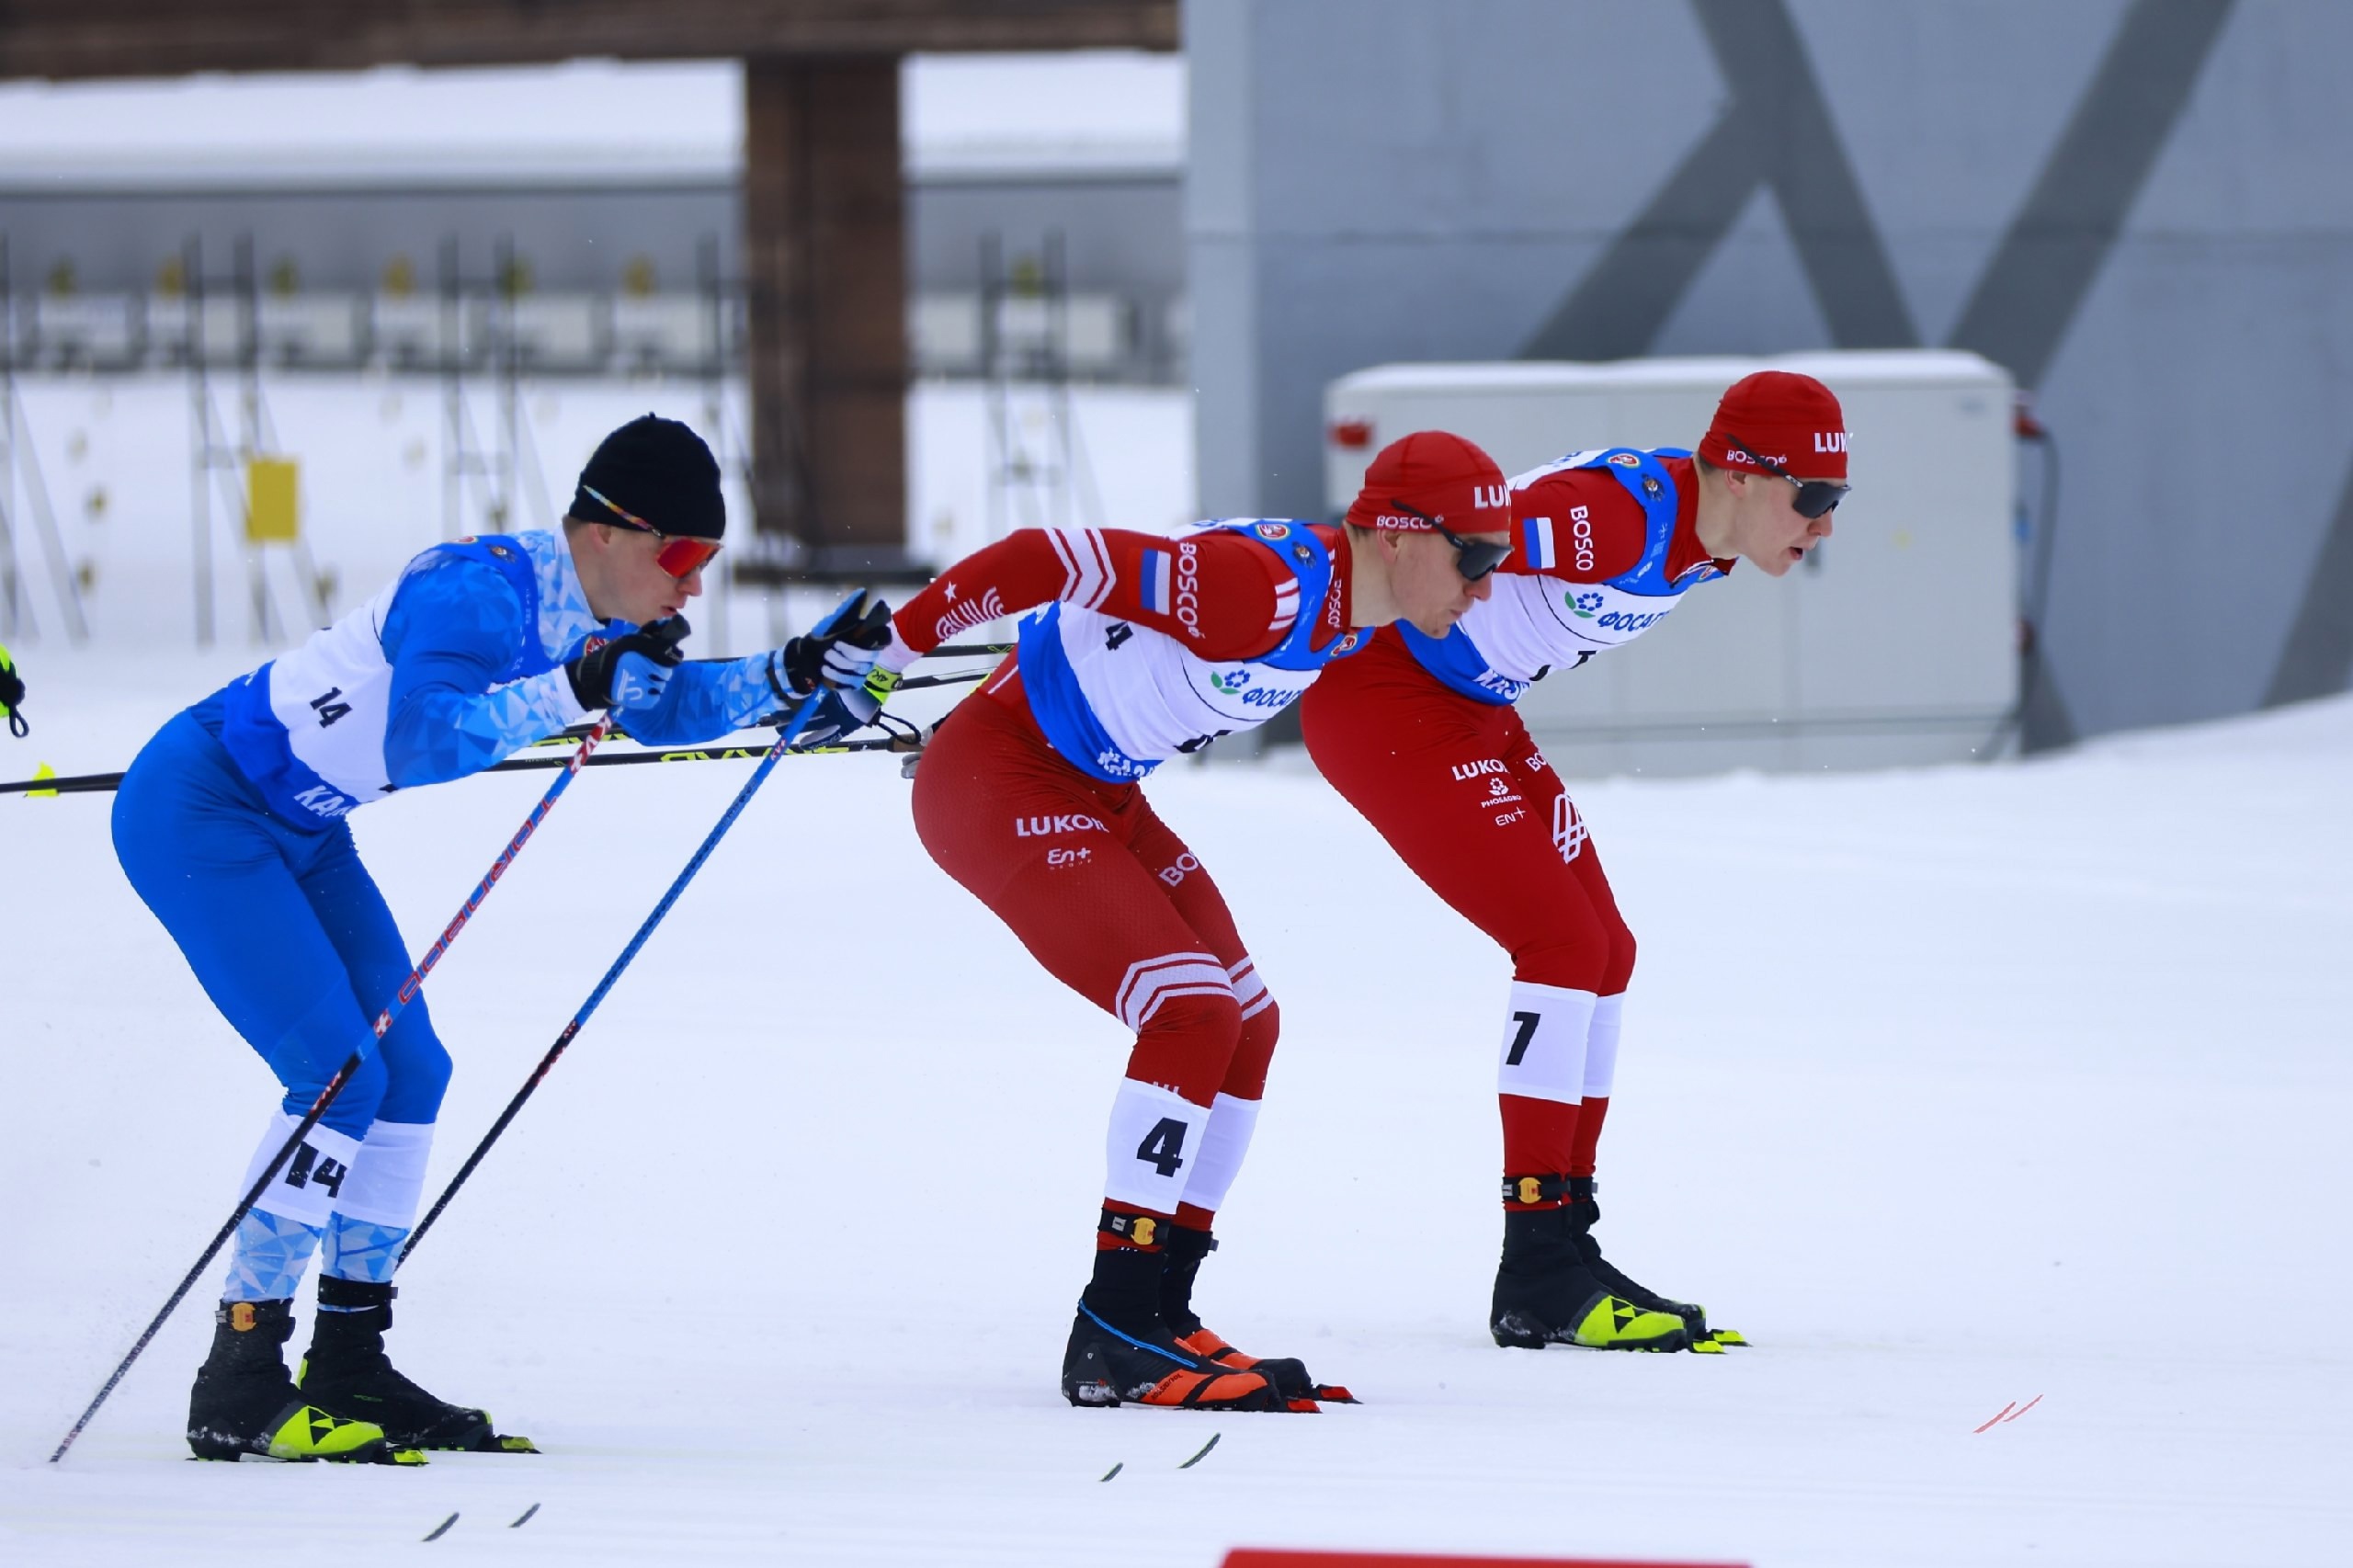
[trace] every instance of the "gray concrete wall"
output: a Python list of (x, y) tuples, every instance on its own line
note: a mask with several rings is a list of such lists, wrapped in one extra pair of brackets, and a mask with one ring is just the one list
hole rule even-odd
[(2353, 107), (2338, 78), (2353, 50), (2353, 7), (2333, 0), (1188, 0), (1193, 142), (1187, 212), (1200, 411), (1198, 463), (1205, 512), (1313, 515), (1320, 507), (1321, 390), (1336, 374), (1395, 359), (1567, 358), (1948, 345), (1984, 352), (2035, 392), (2064, 469), (2030, 734), (2041, 744), (2122, 727), (2209, 717), (2344, 689), (2353, 676)]

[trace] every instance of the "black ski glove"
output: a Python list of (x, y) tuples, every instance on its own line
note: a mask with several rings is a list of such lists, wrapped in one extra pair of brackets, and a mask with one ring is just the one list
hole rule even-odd
[(26, 695), (26, 687), (15, 666), (11, 656), (5, 646), (0, 646), (0, 719), (5, 719), (12, 733), (19, 739), (28, 735), (28, 724), (18, 710)]
[[(806, 697), (822, 686), (841, 692), (862, 687), (880, 652), (890, 645), (892, 635), (890, 606), (869, 591), (834, 611), (808, 633), (791, 640), (771, 663), (770, 682), (779, 699), (788, 702)], [(778, 680), (779, 665), (783, 680)]]
[(770, 721), (781, 724), (799, 702), (815, 692), (823, 699), (802, 730), (798, 744), (805, 748), (838, 739), (871, 722), (899, 677), (876, 666), (877, 654), (891, 644), (892, 633), (888, 605), (869, 592), (837, 608), (808, 634), (795, 639), (771, 655), (768, 670), (769, 684), (786, 709)]
[(650, 705), (660, 697), (669, 672), (684, 661), (679, 645), (691, 631), (684, 616), (675, 616), (598, 645), (564, 665), (575, 698), (585, 710), (623, 711)]

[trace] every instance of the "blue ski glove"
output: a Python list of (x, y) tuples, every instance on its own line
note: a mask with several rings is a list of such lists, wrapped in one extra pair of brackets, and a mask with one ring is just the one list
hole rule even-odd
[(898, 680), (896, 674), (875, 668), (876, 658), (892, 639), (889, 606), (869, 592), (843, 605), (804, 636), (796, 638), (770, 659), (770, 681), (779, 698), (791, 708), (813, 693), (822, 693), (818, 709), (802, 730), (798, 744), (813, 745), (838, 739), (871, 722)]
[(4, 646), (0, 646), (0, 719), (5, 719), (12, 733), (19, 739), (28, 735), (28, 724), (18, 710), (26, 693), (25, 685), (16, 669), (9, 653)]
[(660, 699), (672, 670), (684, 661), (679, 645), (691, 631), (684, 617), (673, 617), (600, 644), (564, 665), (576, 699), (588, 710), (604, 710), (618, 713), (651, 707)]

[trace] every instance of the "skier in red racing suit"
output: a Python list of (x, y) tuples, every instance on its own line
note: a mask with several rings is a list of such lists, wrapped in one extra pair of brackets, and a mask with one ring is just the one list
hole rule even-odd
[(1634, 948), (1586, 824), (1512, 706), (1535, 680), (1630, 641), (1667, 616), (1687, 590), (1723, 576), (1740, 557), (1779, 578), (1831, 532), (1835, 508), (1847, 491), (1847, 433), (1838, 402), (1818, 380), (1784, 371), (1759, 371), (1728, 390), (1698, 450), (1607, 449), (1572, 454), (1512, 480), (1514, 545), (1491, 593), (1442, 638), (1393, 627), (1308, 694), (1301, 716), (1312, 759), (1436, 892), (1512, 954), (1514, 972), (1498, 1052), (1506, 1235), (1489, 1319), (1499, 1346), (1713, 1350), (1739, 1336), (1709, 1331), (1702, 1308), (1650, 1291), (1606, 1260), (1594, 1238), (1596, 1147), (1609, 1103)]
[(1049, 972), (1117, 1018), (1135, 1040), (1111, 1108), (1093, 1275), (1079, 1302), (1061, 1379), (1072, 1404), (1313, 1411), (1315, 1397), (1347, 1397), (1313, 1382), (1297, 1360), (1250, 1358), (1205, 1328), (1190, 1304), (1195, 1275), (1213, 1244), (1211, 1227), (1251, 1141), (1279, 1016), (1210, 872), (1153, 810), (1139, 783), (1158, 763), (1275, 716), (1383, 623), (1401, 619), (1438, 637), (1487, 589), (1485, 577), (1508, 547), (1505, 479), (1492, 459), (1461, 437), (1424, 431), (1379, 454), (1342, 528), (1275, 518), (1214, 521), (1169, 537), (1099, 529), (1023, 529), (955, 564), (897, 611), (872, 688), (960, 632), (1029, 608), (1016, 653), (947, 720), (925, 751), (912, 802), (919, 837), (939, 866), (997, 915)]

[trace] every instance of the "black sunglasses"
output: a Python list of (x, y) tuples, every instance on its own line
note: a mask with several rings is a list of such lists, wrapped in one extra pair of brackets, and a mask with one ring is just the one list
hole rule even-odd
[(1389, 506), (1427, 524), (1458, 552), (1457, 571), (1466, 582), (1477, 582), (1493, 573), (1510, 553), (1513, 545), (1508, 540), (1499, 543), (1465, 539), (1449, 530), (1433, 517), (1393, 498)]
[(1726, 436), (1726, 445), (1743, 453), (1769, 474), (1785, 480), (1796, 486), (1799, 494), (1793, 506), (1800, 516), (1815, 520), (1836, 509), (1851, 489), (1848, 485), (1824, 481), (1802, 481), (1747, 447), (1738, 439)]

